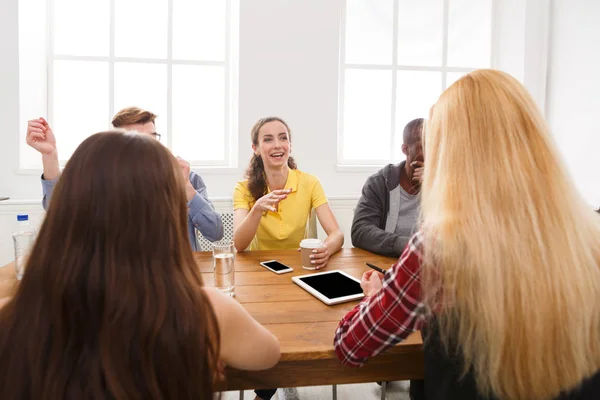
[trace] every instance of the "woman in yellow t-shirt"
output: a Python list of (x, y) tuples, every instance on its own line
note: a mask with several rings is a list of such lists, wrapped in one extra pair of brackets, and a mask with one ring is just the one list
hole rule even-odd
[(317, 177), (298, 170), (291, 155), (291, 135), (288, 126), (282, 119), (275, 117), (259, 119), (252, 129), (251, 137), (254, 154), (246, 173), (246, 180), (238, 182), (234, 190), (234, 241), (238, 252), (248, 248), (252, 250), (297, 249), (305, 235), (307, 223), (312, 209), (316, 212), (317, 217), (327, 235), (323, 246), (312, 255), (312, 262), (317, 269), (325, 267), (331, 255), (339, 251), (345, 238), (329, 205), (323, 189)]

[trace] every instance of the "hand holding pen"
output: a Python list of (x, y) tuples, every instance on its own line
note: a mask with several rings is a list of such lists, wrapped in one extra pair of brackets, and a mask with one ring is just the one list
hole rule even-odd
[(381, 289), (382, 285), (381, 279), (383, 278), (384, 270), (370, 263), (365, 264), (374, 270), (365, 272), (362, 277), (361, 282), (361, 287), (365, 295), (366, 296), (370, 296), (376, 293)]
[(366, 263), (367, 266), (382, 274), (385, 274), (386, 271), (375, 265), (374, 264)]

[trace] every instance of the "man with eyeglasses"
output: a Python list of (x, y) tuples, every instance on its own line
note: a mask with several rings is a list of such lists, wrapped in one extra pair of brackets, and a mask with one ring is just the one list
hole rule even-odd
[[(211, 241), (221, 240), (224, 232), (220, 214), (216, 211), (208, 198), (206, 185), (200, 176), (190, 170), (190, 164), (178, 157), (177, 159), (182, 169), (182, 173), (188, 178), (186, 189), (188, 204), (188, 236), (193, 251), (199, 250), (195, 232), (195, 228), (199, 230), (205, 238)], [(45, 118), (41, 118), (28, 121), (27, 134), (26, 138), (27, 144), (42, 154), (43, 172), (41, 177), (43, 192), (42, 206), (47, 209), (56, 183), (60, 175), (59, 162), (55, 137), (51, 128)], [(132, 131), (136, 131), (140, 134), (149, 135), (160, 141), (161, 135), (156, 130), (154, 122), (157, 116), (151, 112), (135, 107), (128, 107), (120, 111), (114, 116), (112, 123), (113, 127)]]

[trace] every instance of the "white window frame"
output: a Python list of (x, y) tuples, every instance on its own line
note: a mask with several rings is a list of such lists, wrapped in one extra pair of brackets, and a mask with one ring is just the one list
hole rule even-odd
[[(398, 17), (399, 5), (398, 0), (393, 0), (392, 61), (391, 65), (371, 64), (354, 64), (345, 62), (346, 28), (346, 14), (347, 0), (342, 0), (340, 44), (338, 115), (337, 166), (339, 171), (370, 171), (386, 164), (399, 162), (394, 157), (396, 146), (396, 122), (397, 71), (429, 71), (442, 73), (442, 84), (440, 93), (446, 88), (447, 72), (469, 73), (477, 68), (447, 67), (448, 55), (449, 4), (450, 0), (443, 0), (443, 26), (442, 65), (439, 67), (425, 66), (399, 65), (397, 60), (398, 42)], [(392, 84), (390, 89), (392, 98), (391, 105), (391, 119), (390, 146), (389, 159), (375, 159), (361, 160), (344, 158), (344, 105), (345, 73), (347, 69), (372, 70), (383, 70), (392, 72)], [(491, 28), (490, 41), (491, 45), (490, 58), (490, 68), (495, 68), (496, 63), (495, 56), (495, 20), (497, 0), (492, 0)]]
[[(239, 0), (218, 0), (226, 2), (226, 37), (225, 60), (223, 61), (174, 60), (172, 56), (173, 40), (173, 0), (168, 0), (167, 31), (167, 59), (124, 57), (115, 57), (115, 0), (109, 0), (110, 16), (110, 27), (109, 56), (70, 56), (54, 54), (53, 19), (54, 0), (46, 0), (46, 13), (47, 35), (45, 39), (46, 47), (46, 100), (45, 109), (40, 110), (41, 115), (46, 115), (49, 121), (53, 121), (54, 112), (53, 95), (54, 86), (53, 77), (53, 69), (54, 61), (95, 61), (108, 62), (109, 68), (109, 113), (107, 117), (107, 128), (112, 129), (110, 122), (117, 111), (114, 106), (114, 94), (115, 90), (114, 73), (115, 63), (122, 62), (167, 65), (167, 97), (166, 134), (162, 133), (166, 138), (165, 145), (171, 150), (173, 141), (172, 122), (172, 65), (221, 66), (225, 68), (224, 118), (225, 138), (224, 142), (225, 160), (187, 160), (193, 169), (236, 169), (238, 162), (238, 106), (239, 62)], [(19, 172), (27, 174), (38, 173), (42, 169), (23, 169), (19, 159)], [(19, 144), (25, 146), (25, 131), (20, 131)], [(22, 108), (20, 121), (25, 121), (32, 116), (23, 114)], [(65, 165), (68, 160), (60, 159), (61, 168)]]

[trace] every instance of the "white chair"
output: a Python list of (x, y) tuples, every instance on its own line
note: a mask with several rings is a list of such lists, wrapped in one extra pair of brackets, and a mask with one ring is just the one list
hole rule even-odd
[[(233, 241), (233, 212), (221, 213), (222, 222), (224, 227), (224, 235), (222, 241)], [(307, 223), (305, 235), (306, 238), (317, 238), (318, 233), (317, 226), (317, 218), (314, 209), (311, 212)], [(196, 231), (199, 251), (212, 251), (212, 242), (205, 238), (197, 228)]]
[(307, 222), (306, 230), (305, 234), (305, 238), (318, 238), (317, 219), (316, 213), (314, 209), (312, 209), (310, 213), (309, 218)]
[[(221, 216), (224, 229), (224, 235), (221, 241), (232, 241), (233, 237), (233, 213), (229, 212), (227, 213), (222, 213)], [(198, 247), (199, 251), (212, 251), (212, 242), (207, 239), (202, 235), (198, 229), (196, 229), (196, 234), (198, 243)]]

